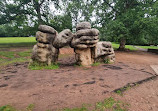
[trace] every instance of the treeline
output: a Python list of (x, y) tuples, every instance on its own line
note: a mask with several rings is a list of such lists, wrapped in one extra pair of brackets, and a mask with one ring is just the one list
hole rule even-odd
[(75, 27), (78, 22), (83, 21), (87, 21), (91, 22), (92, 26), (100, 30), (100, 39), (109, 41), (114, 42), (120, 42), (120, 49), (125, 49), (125, 44), (154, 45), (158, 45), (158, 1), (154, 0), (0, 0), (0, 37), (15, 36), (34, 36), (36, 31), (39, 24), (46, 24), (51, 26), (55, 28), (59, 32), (64, 29), (68, 28), (75, 32)]

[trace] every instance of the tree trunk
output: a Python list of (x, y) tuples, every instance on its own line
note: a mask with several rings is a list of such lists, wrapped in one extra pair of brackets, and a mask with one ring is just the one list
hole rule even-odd
[(38, 24), (41, 25), (42, 25), (42, 21), (40, 9), (40, 4), (37, 9), (38, 19)]
[(118, 50), (125, 50), (126, 39), (125, 38), (121, 38), (120, 41), (120, 45)]
[[(41, 25), (42, 23), (41, 12), (41, 8), (42, 2), (41, 4), (37, 2), (39, 1), (34, 0), (34, 7), (37, 13), (38, 23), (38, 25)], [(43, 1), (44, 1), (45, 0), (43, 0)]]

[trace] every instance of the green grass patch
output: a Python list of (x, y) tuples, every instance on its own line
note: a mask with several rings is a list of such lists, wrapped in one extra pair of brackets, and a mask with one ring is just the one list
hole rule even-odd
[(80, 108), (75, 108), (71, 109), (67, 108), (59, 111), (127, 111), (127, 107), (130, 105), (124, 103), (120, 101), (114, 100), (115, 99), (111, 97), (106, 99), (102, 102), (100, 102), (96, 103), (95, 109), (91, 110), (89, 110), (90, 106), (91, 106), (93, 105), (88, 105), (88, 107), (84, 105)]
[(29, 51), (21, 52), (17, 52), (17, 55), (21, 57), (24, 57), (31, 56), (31, 52), (32, 52), (30, 49)]
[(32, 62), (34, 63), (29, 64), (28, 68), (32, 70), (37, 70), (50, 69), (58, 69), (59, 67), (59, 65), (57, 64), (47, 65), (44, 63)]
[(127, 45), (124, 47), (130, 50), (137, 50), (137, 48), (136, 48), (132, 45)]
[(158, 49), (158, 47), (156, 46), (136, 46), (144, 49)]
[[(114, 99), (115, 98), (110, 97), (106, 99), (102, 102), (100, 102), (96, 103), (95, 107), (94, 107), (90, 104), (83, 104), (82, 107), (78, 108), (66, 108), (59, 110), (55, 110), (58, 111), (127, 111), (127, 109), (129, 106), (129, 104), (125, 103), (122, 102)], [(30, 104), (25, 110), (18, 110), (13, 107), (9, 105), (3, 106), (0, 107), (0, 111), (33, 111), (34, 107), (34, 104)], [(89, 110), (89, 109), (93, 109), (94, 110)], [(45, 110), (48, 111), (52, 111), (50, 110)]]
[(0, 111), (33, 111), (34, 107), (34, 104), (31, 104), (27, 106), (25, 110), (18, 110), (12, 106), (11, 105), (7, 105), (0, 107)]
[(31, 50), (27, 50), (29, 51), (18, 52), (8, 51), (0, 51), (0, 67), (1, 67), (11, 64), (19, 62), (28, 62), (30, 60)]
[(95, 62), (97, 63), (93, 63), (92, 66), (98, 66), (102, 63), (99, 62)]
[[(125, 45), (125, 49), (126, 48), (130, 50), (138, 50), (134, 47), (132, 46), (134, 45)], [(112, 46), (115, 50), (119, 48), (119, 44), (112, 42)]]
[(119, 44), (112, 42), (112, 46), (114, 49), (118, 49), (119, 48)]
[(82, 108), (75, 108), (71, 109), (67, 108), (60, 111), (88, 111), (88, 109), (87, 108), (83, 106)]
[(36, 42), (35, 37), (0, 37), (0, 45), (1, 49), (3, 47), (28, 47), (33, 46)]

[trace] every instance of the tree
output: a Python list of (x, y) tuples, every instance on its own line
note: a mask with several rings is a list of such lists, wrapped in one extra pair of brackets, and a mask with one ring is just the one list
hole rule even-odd
[[(147, 1), (141, 0), (118, 0), (120, 1), (112, 0), (103, 0), (103, 2), (100, 2), (101, 6), (102, 7), (97, 10), (97, 21), (100, 25), (100, 30), (103, 31), (103, 35), (104, 34), (101, 39), (104, 39), (105, 36), (109, 39), (113, 41), (118, 41), (120, 42), (120, 46), (119, 49), (124, 51), (126, 42), (129, 43), (137, 44), (138, 42), (138, 40), (144, 41), (144, 40), (149, 42), (149, 39), (152, 40), (152, 36), (154, 36), (156, 32), (153, 33), (152, 31), (157, 30), (157, 29), (154, 25), (155, 22), (153, 21), (156, 21), (156, 16), (155, 18), (156, 13), (152, 15), (150, 12), (154, 10), (153, 7), (155, 5), (156, 1), (154, 0), (145, 0)], [(151, 26), (153, 30), (151, 31)], [(154, 39), (156, 37), (155, 35)], [(148, 20), (148, 24), (147, 22)], [(150, 20), (150, 24), (149, 22)]]
[(72, 30), (72, 20), (71, 15), (66, 14), (64, 15), (57, 15), (53, 17), (54, 18), (50, 20), (50, 24), (49, 25), (56, 29), (59, 33), (60, 32), (64, 29), (68, 29)]
[[(49, 24), (51, 17), (52, 14), (51, 14), (49, 6), (50, 3), (54, 3), (56, 7), (57, 6), (59, 1), (57, 0), (1, 0), (0, 3), (0, 25), (5, 24), (5, 26), (9, 26), (17, 31), (24, 33), (28, 36), (29, 33), (30, 35), (34, 35), (33, 31), (35, 32), (37, 29), (38, 25), (43, 24)], [(28, 34), (27, 34), (25, 32), (27, 29)], [(11, 33), (10, 35), (12, 35)], [(18, 29), (15, 29), (16, 28)]]

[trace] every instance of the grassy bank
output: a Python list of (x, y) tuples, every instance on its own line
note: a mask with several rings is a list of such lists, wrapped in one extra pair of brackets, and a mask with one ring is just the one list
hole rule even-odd
[(12, 47), (29, 47), (33, 46), (36, 42), (35, 37), (0, 37), (0, 48), (4, 48), (4, 47), (6, 48), (9, 47), (7, 48)]

